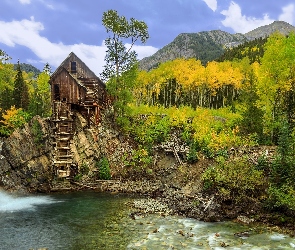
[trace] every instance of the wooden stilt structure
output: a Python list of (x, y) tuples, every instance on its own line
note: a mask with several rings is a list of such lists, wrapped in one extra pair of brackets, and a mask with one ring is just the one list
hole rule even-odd
[(71, 53), (62, 63), (51, 76), (50, 80), (51, 90), (52, 115), (51, 119), (52, 127), (53, 146), (52, 151), (52, 163), (56, 176), (65, 178), (70, 177), (74, 159), (71, 149), (71, 142), (75, 131), (73, 118), (74, 112), (79, 112), (87, 121), (88, 128), (92, 124), (97, 124), (100, 120), (100, 108), (105, 103), (106, 93), (105, 86), (101, 80), (73, 53)]
[(55, 101), (53, 104), (53, 113), (52, 122), (53, 136), (53, 153), (52, 155), (53, 165), (55, 168), (55, 174), (59, 177), (66, 177), (70, 176), (70, 170), (73, 163), (73, 156), (71, 152), (71, 140), (74, 132), (73, 123), (73, 114), (71, 110), (71, 105), (60, 101)]

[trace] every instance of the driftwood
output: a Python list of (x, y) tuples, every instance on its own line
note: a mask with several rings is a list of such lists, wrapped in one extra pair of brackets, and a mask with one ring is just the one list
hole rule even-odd
[(174, 155), (177, 160), (180, 166), (181, 165), (183, 164), (182, 161), (179, 156), (177, 152), (175, 147), (172, 148), (173, 150)]
[(177, 135), (176, 134), (172, 134), (169, 140), (169, 141), (164, 142), (154, 148), (159, 149), (161, 149), (165, 151), (166, 152), (172, 152), (177, 161), (180, 166), (181, 164), (182, 166), (183, 162), (181, 159), (180, 155), (186, 155), (188, 154), (190, 149), (186, 144), (185, 142), (181, 141)]
[(205, 212), (209, 207), (213, 201), (213, 200), (215, 196), (216, 195), (213, 195), (208, 202), (205, 208), (204, 209)]

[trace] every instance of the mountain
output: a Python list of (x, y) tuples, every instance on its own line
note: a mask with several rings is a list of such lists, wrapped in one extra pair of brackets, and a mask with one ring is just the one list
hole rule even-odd
[(196, 33), (183, 33), (179, 35), (169, 44), (164, 47), (158, 51), (154, 55), (145, 58), (141, 60), (139, 64), (141, 69), (148, 70), (157, 67), (161, 63), (169, 60), (173, 60), (180, 57), (183, 58), (196, 58), (200, 59), (204, 63), (213, 60), (218, 57), (222, 55), (224, 51), (223, 44), (239, 43), (242, 41), (247, 41), (247, 38), (241, 34), (237, 34), (233, 35), (227, 32), (219, 30), (214, 30), (212, 31), (207, 31)]
[(271, 24), (259, 27), (249, 32), (244, 34), (247, 38), (249, 40), (251, 40), (256, 39), (261, 37), (264, 38), (277, 31), (285, 35), (287, 35), (292, 31), (294, 31), (295, 33), (295, 27), (286, 22), (282, 21), (275, 21)]
[(251, 40), (247, 41), (238, 45), (225, 50), (223, 54), (219, 57), (214, 60), (218, 62), (227, 61), (231, 61), (235, 59), (241, 59), (245, 57), (249, 57), (250, 63), (256, 62), (260, 62), (260, 61), (264, 54), (264, 46), (267, 41), (267, 37), (264, 38), (260, 37), (253, 40)]
[(204, 31), (196, 33), (183, 33), (179, 35), (170, 43), (159, 50), (154, 55), (142, 59), (139, 63), (140, 69), (146, 70), (150, 70), (156, 67), (161, 63), (178, 58), (197, 58), (204, 64), (220, 57), (224, 52), (226, 48), (234, 47), (246, 42), (259, 38), (263, 38), (268, 36), (274, 32), (278, 31), (285, 35), (295, 30), (295, 27), (283, 21), (276, 21), (271, 24), (262, 26), (244, 34), (239, 33), (233, 34), (220, 30)]
[[(24, 63), (20, 63), (20, 66), (21, 70), (27, 72), (27, 73), (31, 72), (35, 75), (33, 76), (36, 77), (42, 72), (39, 69), (30, 64)], [(14, 68), (16, 71), (17, 65), (17, 64), (14, 64)]]

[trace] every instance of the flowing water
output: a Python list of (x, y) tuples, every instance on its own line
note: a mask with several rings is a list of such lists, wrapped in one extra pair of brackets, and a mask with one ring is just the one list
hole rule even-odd
[(0, 192), (0, 250), (25, 250), (46, 248), (50, 250), (59, 249), (68, 250), (109, 249), (113, 250), (124, 249), (156, 249), (235, 249), (295, 249), (295, 239), (263, 228), (252, 228), (231, 222), (213, 223), (206, 223), (191, 219), (175, 216), (164, 217), (157, 215), (150, 215), (143, 217), (138, 216), (131, 218), (126, 205), (132, 198), (124, 196), (117, 196), (92, 192), (84, 192), (38, 196), (16, 197)]

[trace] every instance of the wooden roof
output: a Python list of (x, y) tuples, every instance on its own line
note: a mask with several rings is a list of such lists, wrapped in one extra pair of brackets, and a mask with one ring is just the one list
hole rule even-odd
[(58, 75), (62, 72), (64, 71), (75, 83), (85, 89), (87, 88), (74, 76), (67, 70), (63, 67), (59, 67), (54, 73), (54, 74), (51, 75), (50, 83), (51, 85), (51, 81)]
[[(50, 83), (51, 85), (51, 80), (54, 79), (56, 75), (60, 73), (63, 69), (65, 70), (76, 80), (77, 84), (82, 85), (80, 81), (77, 79), (82, 78), (88, 78), (97, 80), (104, 88), (105, 86), (105, 84), (101, 81), (99, 77), (96, 76), (94, 72), (89, 69), (88, 67), (75, 53), (71, 52), (69, 55), (61, 64), (55, 71), (51, 76)], [(72, 62), (76, 62), (79, 67), (77, 67), (77, 72), (75, 75), (70, 73), (71, 72), (70, 67), (70, 63)]]

